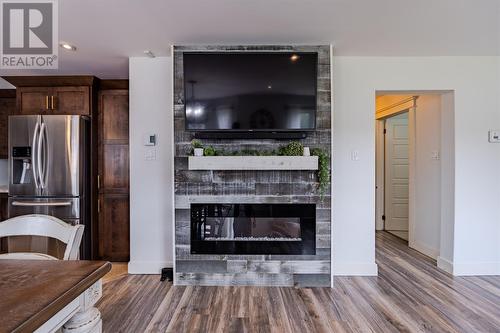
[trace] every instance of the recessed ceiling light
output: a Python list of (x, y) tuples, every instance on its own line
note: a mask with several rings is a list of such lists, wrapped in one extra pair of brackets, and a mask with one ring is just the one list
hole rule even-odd
[(63, 48), (70, 51), (76, 51), (77, 48), (74, 46), (65, 42), (61, 42), (60, 45)]
[(154, 53), (150, 50), (145, 50), (144, 53), (145, 55), (151, 58), (155, 58), (155, 57)]

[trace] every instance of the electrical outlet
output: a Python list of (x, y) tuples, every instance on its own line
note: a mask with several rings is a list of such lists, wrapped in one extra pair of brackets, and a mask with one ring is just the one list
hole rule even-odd
[(440, 160), (440, 152), (438, 151), (432, 151), (431, 154), (431, 158), (434, 160)]
[(148, 161), (152, 161), (156, 160), (156, 149), (147, 149), (145, 152), (145, 160)]

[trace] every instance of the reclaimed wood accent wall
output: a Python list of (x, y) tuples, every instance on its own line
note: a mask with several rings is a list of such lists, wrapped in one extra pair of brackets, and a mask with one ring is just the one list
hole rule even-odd
[[(316, 170), (252, 170), (248, 171), (230, 170), (188, 170), (188, 156), (191, 150), (190, 142), (194, 137), (194, 133), (185, 131), (183, 69), (183, 53), (197, 51), (236, 51), (240, 52), (265, 51), (318, 52), (317, 111), (316, 130), (301, 141), (306, 146), (313, 148), (321, 148), (330, 154), (331, 150), (331, 76), (330, 45), (307, 46), (174, 46), (174, 126), (175, 156), (175, 276), (177, 285), (251, 285), (274, 286), (330, 286), (331, 270), (330, 254), (331, 248), (331, 192), (328, 188), (324, 199), (318, 195)], [(190, 250), (190, 203), (315, 203), (317, 219), (316, 224), (316, 255), (191, 255)], [(248, 149), (271, 150), (287, 144), (287, 140), (243, 140), (226, 139), (222, 140), (203, 140), (204, 144), (228, 151), (239, 149)]]

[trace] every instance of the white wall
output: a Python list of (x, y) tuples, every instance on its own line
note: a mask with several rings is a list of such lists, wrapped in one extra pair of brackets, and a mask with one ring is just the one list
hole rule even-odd
[[(136, 274), (158, 274), (163, 267), (171, 267), (173, 260), (173, 238), (172, 234), (173, 214), (173, 146), (172, 59), (168, 57), (157, 58), (129, 58), (130, 99), (130, 194), (130, 254), (129, 273)], [(150, 134), (157, 134), (158, 143), (156, 147), (147, 147), (143, 145), (143, 135)], [(155, 150), (156, 160), (146, 160), (146, 153)]]
[(438, 258), (438, 266), (449, 272), (453, 272), (453, 264), (450, 258), (453, 258), (454, 243), (455, 200), (454, 202), (455, 182), (455, 148), (454, 141), (455, 135), (453, 126), (447, 126), (447, 124), (454, 124), (455, 120), (454, 115), (455, 111), (455, 97), (453, 92), (449, 92), (441, 95), (441, 190), (441, 219), (440, 242), (440, 255)]
[[(413, 230), (411, 230), (410, 246), (431, 257), (437, 260), (440, 250), (441, 205), (441, 95), (421, 95), (417, 100), (417, 104), (415, 116), (415, 145), (414, 149), (415, 153), (415, 174), (413, 182), (415, 187), (414, 216)], [(433, 157), (433, 152), (438, 152), (439, 158)]]
[[(456, 275), (479, 274), (500, 274), (500, 207), (499, 203), (500, 173), (500, 145), (487, 143), (487, 133), (489, 129), (500, 128), (500, 57), (334, 57), (333, 74), (334, 78), (333, 163), (333, 272), (337, 275), (376, 275), (374, 243), (375, 177), (375, 131), (373, 117), (375, 106), (375, 94), (377, 90), (393, 91), (454, 90), (455, 160), (454, 181), (455, 185), (453, 213), (447, 215), (455, 218), (453, 234), (454, 248), (443, 258), (451, 264), (450, 268)], [(351, 150), (358, 150), (360, 158), (357, 162), (350, 159)], [(444, 201), (450, 206), (448, 196)]]

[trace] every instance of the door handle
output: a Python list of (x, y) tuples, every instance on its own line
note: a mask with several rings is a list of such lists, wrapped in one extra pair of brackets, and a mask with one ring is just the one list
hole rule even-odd
[(13, 201), (11, 206), (50, 206), (54, 207), (63, 206), (69, 206), (71, 205), (71, 201), (57, 202), (45, 202), (27, 201)]
[(45, 105), (47, 111), (49, 108), (49, 96), (47, 96), (49, 95), (45, 96)]
[(48, 144), (48, 134), (47, 127), (44, 122), (43, 124), (42, 122), (43, 128), (43, 136), (41, 132), (40, 139), (43, 143), (42, 148), (43, 146), (42, 164), (43, 168), (42, 171), (43, 183), (43, 187), (44, 189), (47, 185), (48, 173), (48, 168), (50, 161), (48, 158), (49, 147)]
[(33, 138), (31, 150), (32, 150), (32, 168), (33, 178), (36, 188), (39, 188), (40, 186), (38, 182), (37, 165), (37, 143), (37, 139), (39, 127), (40, 126), (38, 120), (37, 121), (33, 134)]
[[(43, 189), (45, 186), (45, 166), (46, 160), (44, 155), (43, 162), (42, 160), (42, 147), (44, 150), (47, 148), (43, 146), (43, 141), (45, 133), (45, 127), (46, 129), (45, 123), (42, 122), (42, 124), (40, 130), (37, 148), (37, 166), (38, 172), (40, 179), (40, 187)], [(42, 170), (42, 163), (44, 164)], [(44, 152), (45, 155), (45, 151)]]
[(54, 104), (55, 99), (54, 96), (51, 96), (51, 110), (55, 110), (55, 102)]
[(44, 136), (40, 139), (43, 140), (43, 183), (44, 189), (47, 185), (48, 174), (48, 168), (50, 161), (48, 157), (49, 152), (48, 139), (48, 133), (46, 125), (44, 124), (45, 125), (43, 135)]

